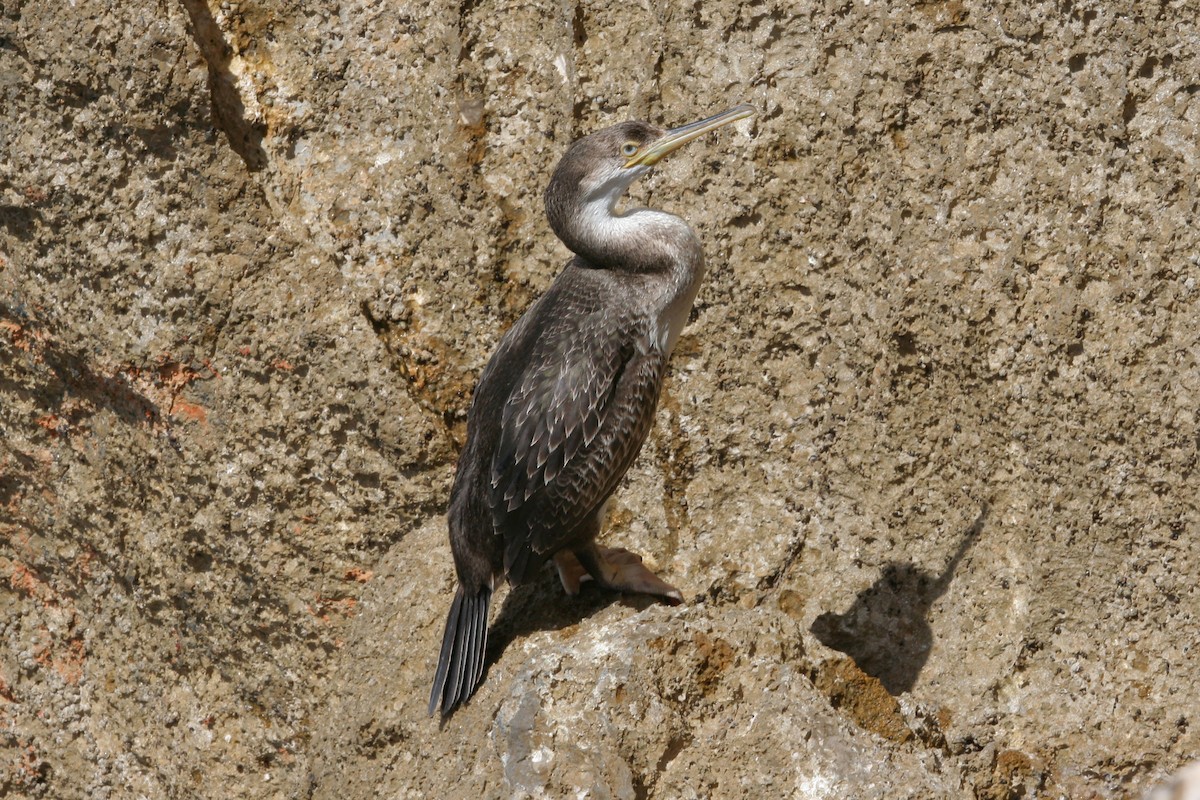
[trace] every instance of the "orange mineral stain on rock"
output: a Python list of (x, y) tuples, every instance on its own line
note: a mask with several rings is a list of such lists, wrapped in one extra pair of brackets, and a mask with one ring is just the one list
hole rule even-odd
[(199, 405), (175, 398), (172, 403), (170, 411), (171, 416), (179, 417), (184, 419), (202, 424), (207, 424), (207, 411)]
[(39, 600), (46, 605), (51, 605), (57, 602), (52, 589), (36, 573), (33, 569), (21, 563), (0, 558), (0, 568), (9, 573), (8, 583), (13, 590), (28, 597)]
[(35, 352), (35, 347), (45, 340), (45, 336), (36, 331), (23, 326), (10, 319), (0, 319), (0, 329), (8, 332), (13, 348), (28, 353), (33, 352), (36, 361), (41, 361), (40, 351)]
[(358, 602), (355, 598), (326, 598), (318, 596), (314, 604), (307, 605), (308, 612), (322, 622), (327, 623), (331, 621), (331, 616), (336, 613), (344, 617), (350, 617), (355, 613)]

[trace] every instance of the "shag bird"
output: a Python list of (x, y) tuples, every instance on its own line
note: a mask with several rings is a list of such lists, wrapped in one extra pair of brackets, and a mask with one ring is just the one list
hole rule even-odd
[(448, 715), (472, 695), (483, 673), (491, 595), (502, 577), (514, 585), (527, 581), (552, 558), (565, 591), (574, 596), (587, 579), (609, 589), (658, 595), (673, 603), (683, 602), (681, 593), (645, 567), (637, 554), (596, 544), (607, 502), (638, 453), (652, 425), (667, 362), (688, 316), (703, 276), (703, 253), (697, 235), (683, 219), (662, 211), (643, 208), (621, 212), (615, 207), (633, 181), (649, 172), (668, 153), (714, 129), (755, 114), (751, 105), (740, 105), (714, 116), (668, 131), (638, 120), (621, 123), (577, 140), (558, 163), (544, 196), (551, 229), (575, 255), (549, 288), (506, 333), (480, 376), (468, 417), (467, 440), (460, 455), (448, 511), (449, 534), (458, 583), (446, 624), (428, 710)]

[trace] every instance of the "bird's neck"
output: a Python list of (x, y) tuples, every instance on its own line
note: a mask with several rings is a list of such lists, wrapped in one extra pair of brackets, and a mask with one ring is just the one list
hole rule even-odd
[(696, 277), (703, 265), (703, 256), (698, 236), (684, 220), (664, 211), (642, 208), (621, 212), (615, 209), (615, 198), (603, 197), (573, 204), (570, 209), (548, 209), (551, 226), (567, 247), (591, 265), (614, 271), (680, 277)]

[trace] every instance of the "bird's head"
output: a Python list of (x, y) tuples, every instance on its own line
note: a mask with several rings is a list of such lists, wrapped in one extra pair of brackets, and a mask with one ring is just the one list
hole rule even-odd
[(615, 215), (615, 205), (635, 180), (648, 172), (664, 157), (682, 146), (719, 127), (751, 116), (756, 112), (752, 106), (743, 104), (702, 120), (671, 129), (663, 129), (642, 121), (628, 121), (606, 128), (582, 138), (573, 143), (556, 167), (546, 191), (545, 201), (551, 224), (557, 234), (574, 250), (572, 230), (582, 219), (589, 218), (593, 221)]

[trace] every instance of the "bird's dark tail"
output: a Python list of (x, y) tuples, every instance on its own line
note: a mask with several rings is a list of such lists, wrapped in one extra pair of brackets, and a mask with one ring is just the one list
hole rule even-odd
[(488, 617), (492, 589), (484, 585), (477, 594), (468, 597), (460, 583), (457, 590), (447, 618), (439, 660), (430, 697), (428, 713), (432, 716), (440, 703), (442, 717), (447, 716), (472, 695), (482, 676), (487, 637)]

